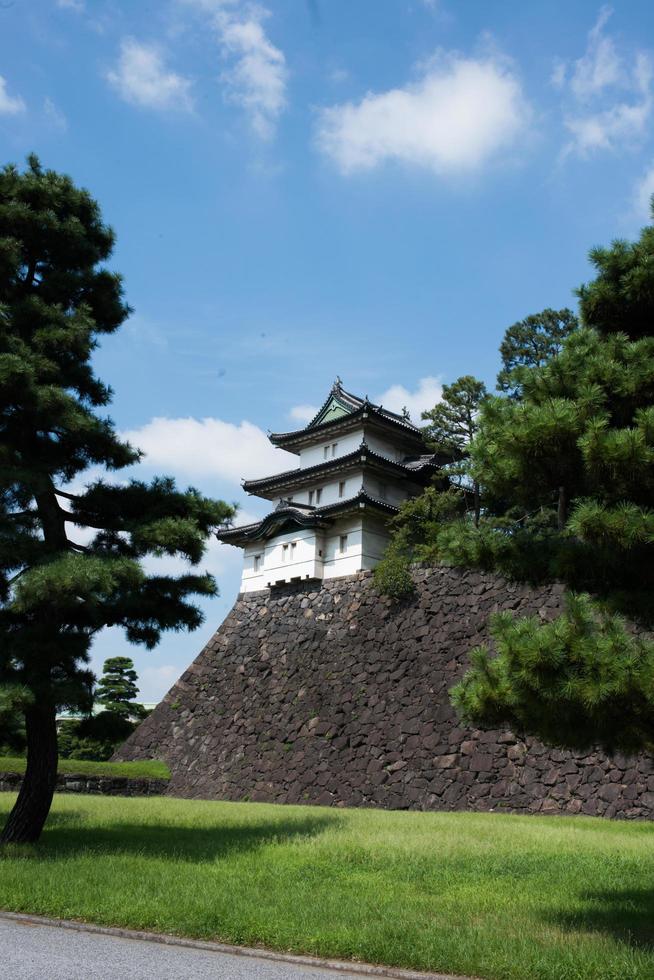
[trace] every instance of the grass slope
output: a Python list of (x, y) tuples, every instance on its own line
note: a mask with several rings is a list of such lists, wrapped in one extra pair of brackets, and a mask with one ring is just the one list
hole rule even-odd
[[(654, 971), (654, 824), (613, 822), (590, 818), (542, 818), (492, 814), (392, 812), (189, 801), (166, 798), (134, 799), (62, 795), (57, 798), (42, 841), (32, 848), (0, 850), (0, 908), (187, 935), (316, 954), (506, 980), (652, 979)], [(14, 797), (0, 794), (0, 820), (8, 811)]]
[[(60, 759), (58, 765), (58, 772), (68, 774), (166, 779), (170, 779), (170, 771), (164, 763), (156, 761), (126, 762), (117, 763), (80, 760)], [(0, 772), (25, 773), (26, 758), (17, 757), (0, 756)]]

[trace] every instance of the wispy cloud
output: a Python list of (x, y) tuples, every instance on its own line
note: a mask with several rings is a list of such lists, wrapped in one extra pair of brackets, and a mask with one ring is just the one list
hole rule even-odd
[(194, 8), (208, 17), (226, 66), (220, 74), (220, 79), (224, 85), (226, 99), (245, 110), (254, 133), (261, 139), (268, 140), (274, 136), (279, 118), (287, 105), (288, 70), (284, 54), (269, 38), (264, 28), (265, 21), (272, 15), (267, 8), (257, 3), (243, 3), (238, 0), (179, 0), (184, 4)]
[(214, 478), (238, 485), (243, 478), (252, 478), (294, 467), (296, 460), (288, 454), (273, 447), (264, 431), (248, 421), (243, 421), (238, 425), (215, 418), (174, 418), (158, 417), (141, 427), (122, 434), (128, 441), (144, 451), (146, 465), (182, 478)]
[(562, 91), (564, 102), (564, 125), (571, 137), (565, 145), (562, 154), (564, 158), (572, 153), (584, 157), (601, 150), (610, 150), (636, 145), (645, 134), (652, 111), (652, 84), (653, 72), (651, 58), (644, 51), (631, 52), (627, 55), (620, 53), (613, 37), (606, 33), (605, 29), (613, 11), (605, 6), (601, 10), (596, 22), (588, 34), (586, 50), (582, 56), (571, 64), (559, 61), (555, 65), (551, 82)]
[(654, 194), (654, 161), (652, 163), (637, 182), (635, 187), (633, 200), (634, 206), (634, 213), (638, 220), (645, 222), (651, 223), (652, 218), (651, 205), (652, 197)]
[(117, 66), (106, 74), (107, 79), (111, 85), (126, 102), (144, 108), (190, 112), (193, 108), (190, 80), (166, 67), (163, 54), (156, 45), (142, 43), (132, 38), (127, 38), (122, 41)]
[(345, 174), (370, 170), (388, 160), (423, 167), (443, 176), (477, 170), (503, 150), (507, 149), (528, 126), (530, 111), (519, 80), (510, 66), (497, 56), (475, 59), (440, 53), (421, 72), (417, 80), (384, 92), (368, 92), (359, 102), (349, 102), (321, 110), (317, 132), (317, 146)]
[(318, 412), (318, 408), (316, 406), (307, 404), (302, 404), (292, 407), (289, 413), (289, 418), (295, 421), (306, 423), (310, 422)]
[(54, 102), (51, 98), (46, 97), (43, 104), (43, 111), (47, 122), (51, 128), (61, 133), (65, 133), (68, 128), (68, 123), (65, 115)]
[(391, 411), (399, 413), (406, 407), (414, 424), (421, 425), (421, 412), (432, 409), (442, 398), (442, 385), (438, 377), (428, 376), (419, 380), (416, 389), (412, 391), (399, 384), (393, 385), (373, 400)]
[(70, 10), (77, 13), (83, 12), (85, 8), (85, 4), (84, 0), (56, 0), (57, 7)]
[(21, 97), (17, 95), (11, 96), (7, 90), (7, 83), (4, 77), (0, 76), (0, 115), (16, 115), (25, 111), (26, 107), (25, 103)]

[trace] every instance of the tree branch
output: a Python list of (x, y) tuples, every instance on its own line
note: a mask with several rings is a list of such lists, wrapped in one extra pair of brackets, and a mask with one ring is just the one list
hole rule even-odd
[(57, 488), (55, 488), (55, 492), (57, 496), (61, 496), (69, 500), (75, 501), (81, 499), (80, 495), (70, 493)]

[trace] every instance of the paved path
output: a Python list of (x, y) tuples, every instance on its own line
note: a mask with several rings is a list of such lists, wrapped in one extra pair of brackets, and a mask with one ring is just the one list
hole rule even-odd
[[(164, 943), (156, 940), (103, 933), (89, 929), (58, 925), (33, 917), (22, 917), (0, 912), (0, 977), (10, 980), (151, 980), (287, 980), (358, 980), (369, 970), (368, 976), (419, 978), (427, 975), (362, 966), (351, 973), (348, 964), (341, 964), (339, 969), (262, 957), (251, 951), (246, 955), (219, 949), (204, 949)], [(456, 980), (432, 974), (433, 980)]]
[(81, 932), (59, 927), (0, 919), (0, 975), (8, 980), (124, 980), (205, 980), (326, 980), (340, 977), (344, 980), (361, 980), (353, 974), (329, 971), (233, 954), (175, 946), (169, 946), (156, 942)]

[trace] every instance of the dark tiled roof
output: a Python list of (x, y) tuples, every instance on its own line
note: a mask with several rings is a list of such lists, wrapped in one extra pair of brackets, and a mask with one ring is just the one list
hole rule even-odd
[(324, 461), (309, 467), (299, 467), (274, 475), (253, 480), (243, 481), (243, 487), (246, 492), (256, 494), (258, 490), (263, 490), (285, 485), (290, 481), (312, 476), (318, 476), (324, 473), (335, 473), (354, 464), (364, 456), (378, 465), (392, 469), (397, 473), (405, 475), (409, 473), (419, 473), (424, 470), (434, 468), (437, 464), (436, 457), (432, 454), (427, 454), (415, 457), (408, 457), (401, 461), (392, 460), (385, 456), (370, 449), (364, 441), (357, 449), (350, 453)]
[[(344, 390), (338, 381), (332, 388), (327, 398), (312, 420), (303, 429), (282, 433), (271, 433), (269, 437), (272, 443), (276, 445), (285, 442), (291, 441), (306, 434), (314, 432), (318, 434), (323, 430), (327, 430), (341, 422), (349, 415), (354, 416), (367, 412), (381, 420), (401, 428), (417, 437), (421, 437), (421, 431), (407, 418), (370, 402), (367, 396), (362, 398)], [(333, 400), (344, 409), (344, 415), (321, 423), (320, 418)]]
[(220, 530), (215, 534), (217, 538), (226, 543), (253, 540), (257, 540), (287, 524), (303, 527), (325, 527), (329, 519), (341, 513), (367, 505), (391, 515), (398, 513), (398, 507), (373, 497), (362, 489), (355, 496), (319, 507), (281, 500), (275, 509), (260, 521), (252, 524)]

